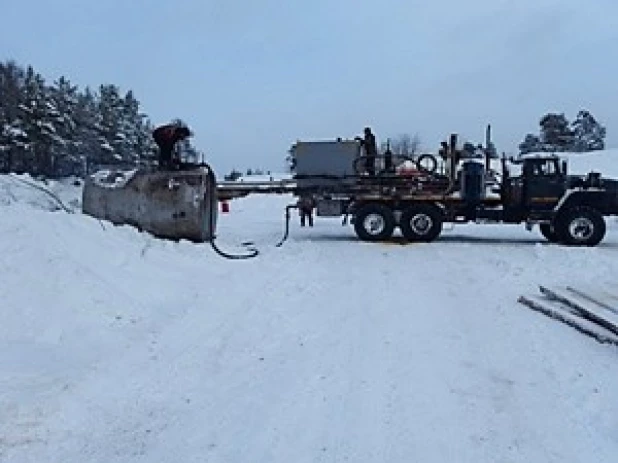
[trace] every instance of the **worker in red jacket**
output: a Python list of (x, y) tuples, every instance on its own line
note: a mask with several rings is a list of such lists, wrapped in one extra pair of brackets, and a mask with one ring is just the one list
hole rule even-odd
[(182, 124), (175, 123), (163, 125), (156, 128), (153, 132), (153, 137), (159, 148), (159, 168), (171, 168), (173, 165), (173, 154), (176, 143), (189, 137), (192, 135), (191, 131), (187, 127)]

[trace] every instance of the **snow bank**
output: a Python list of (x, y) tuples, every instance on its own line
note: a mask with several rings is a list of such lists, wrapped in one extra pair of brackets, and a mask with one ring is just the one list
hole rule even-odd
[[(54, 180), (41, 181), (37, 180), (26, 174), (22, 175), (12, 174), (7, 175), (0, 175), (0, 205), (9, 205), (18, 203), (23, 204), (27, 204), (32, 207), (49, 211), (63, 210), (63, 205), (67, 207), (71, 210), (78, 211), (81, 207), (82, 180), (77, 178), (69, 178), (58, 181)], [(58, 199), (63, 203), (59, 204)]]

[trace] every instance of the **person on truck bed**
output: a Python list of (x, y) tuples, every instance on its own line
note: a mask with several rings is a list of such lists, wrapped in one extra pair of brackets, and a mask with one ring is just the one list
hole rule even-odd
[(159, 148), (159, 167), (163, 169), (173, 167), (173, 153), (175, 146), (178, 142), (191, 136), (192, 134), (188, 127), (178, 123), (169, 124), (160, 126), (155, 129), (152, 134), (155, 141)]
[(377, 145), (376, 141), (375, 136), (371, 131), (370, 127), (365, 127), (364, 132), (364, 138), (356, 137), (355, 140), (360, 141), (361, 145), (364, 149), (366, 158), (365, 167), (369, 175), (375, 175), (375, 162), (377, 154)]

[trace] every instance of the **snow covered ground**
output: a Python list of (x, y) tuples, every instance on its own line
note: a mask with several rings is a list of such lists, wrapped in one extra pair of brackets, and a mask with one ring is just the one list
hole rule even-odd
[[(7, 176), (0, 180), (0, 462), (44, 462), (356, 462), (615, 462), (618, 451), (618, 351), (517, 304), (518, 295), (536, 293), (538, 283), (615, 288), (618, 269), (618, 222), (610, 218), (608, 235), (600, 246), (586, 250), (547, 244), (536, 230), (528, 232), (521, 226), (468, 225), (447, 229), (437, 242), (404, 246), (358, 242), (350, 228), (333, 219), (317, 219), (315, 228), (300, 228), (294, 220), (289, 241), (281, 248), (273, 247), (282, 234), (283, 207), (291, 198), (255, 196), (231, 202), (231, 213), (220, 216), (219, 245), (228, 251), (243, 252), (238, 243), (251, 239), (262, 253), (255, 259), (239, 261), (222, 260), (206, 245), (158, 241), (129, 227), (113, 227), (77, 213), (51, 212), (53, 200)], [(51, 184), (66, 202), (78, 198), (79, 188), (65, 184)]]

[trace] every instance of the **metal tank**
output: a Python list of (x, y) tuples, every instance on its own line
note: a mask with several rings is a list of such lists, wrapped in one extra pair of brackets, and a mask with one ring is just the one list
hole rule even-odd
[(120, 225), (130, 225), (160, 238), (176, 240), (186, 239), (195, 242), (212, 241), (215, 236), (217, 217), (217, 188), (215, 175), (207, 165), (202, 165), (188, 170), (170, 171), (161, 171), (142, 169), (127, 171), (100, 171), (87, 178), (83, 190), (82, 209), (85, 214)]
[(468, 160), (463, 163), (461, 173), (461, 197), (468, 205), (475, 206), (481, 203), (485, 196), (485, 171), (484, 164), (476, 160)]

